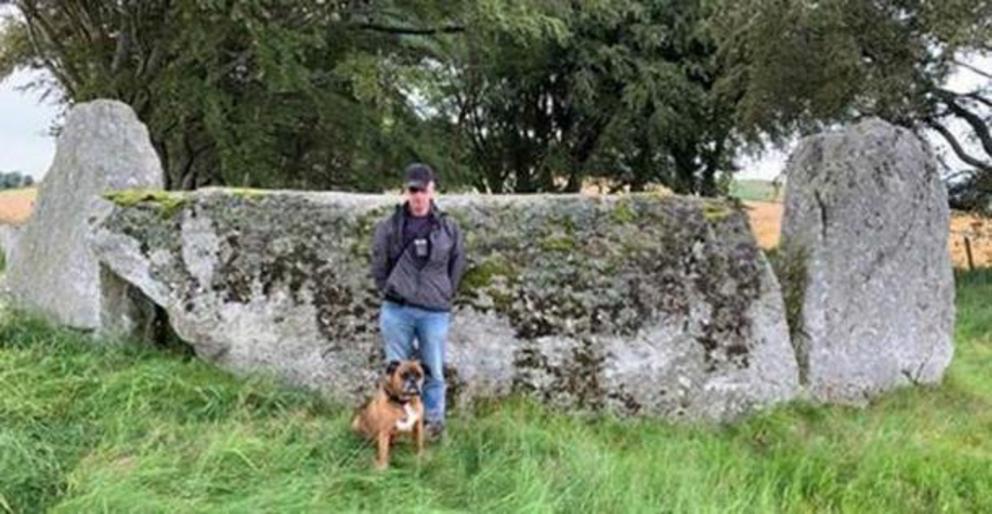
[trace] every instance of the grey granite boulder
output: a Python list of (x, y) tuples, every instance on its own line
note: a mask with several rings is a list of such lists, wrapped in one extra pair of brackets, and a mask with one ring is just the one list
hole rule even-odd
[[(622, 197), (465, 195), (440, 197), (439, 202), (465, 229), (469, 264), (456, 304), (448, 349), (449, 398), (454, 406), (474, 399), (522, 392), (561, 408), (664, 416), (676, 419), (726, 420), (793, 397), (798, 389), (798, 369), (788, 338), (781, 297), (775, 278), (749, 230), (744, 214), (733, 206), (715, 201), (670, 196), (636, 195)], [(265, 371), (349, 403), (367, 393), (382, 365), (377, 321), (379, 301), (368, 271), (371, 232), (375, 222), (387, 214), (398, 199), (379, 195), (240, 190), (206, 188), (193, 193), (120, 192), (112, 197), (121, 206), (103, 222), (92, 243), (102, 262), (166, 309), (174, 329), (201, 357), (237, 371)]]
[(112, 204), (100, 196), (108, 189), (161, 187), (163, 178), (160, 162), (149, 140), (148, 132), (129, 106), (118, 101), (99, 100), (76, 105), (70, 112), (58, 141), (53, 163), (40, 186), (34, 211), (26, 224), (17, 229), (16, 237), (9, 237), (5, 283), (8, 293), (17, 307), (42, 315), (57, 323), (80, 329), (113, 332), (128, 332), (138, 329), (142, 307), (121, 300), (132, 295), (124, 282), (114, 282), (112, 275), (101, 281), (102, 270), (87, 242), (92, 224), (112, 210)]
[(909, 131), (872, 118), (839, 132), (826, 133), (803, 140), (787, 164), (786, 204), (780, 245), (783, 265), (793, 273), (780, 274), (788, 304), (795, 307), (790, 320), (805, 385), (814, 400), (861, 404), (876, 393), (903, 385), (938, 382), (951, 359), (954, 310), (953, 274), (947, 248), (949, 214), (945, 189), (940, 179), (937, 162), (929, 146)]

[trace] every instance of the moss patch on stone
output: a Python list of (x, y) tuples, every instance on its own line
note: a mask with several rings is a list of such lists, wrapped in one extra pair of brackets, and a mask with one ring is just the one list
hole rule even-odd
[(573, 237), (568, 235), (551, 235), (542, 239), (539, 245), (542, 250), (549, 252), (570, 252), (577, 249), (577, 243)]
[(366, 262), (371, 259), (371, 247), (373, 234), (376, 225), (380, 220), (384, 219), (392, 213), (395, 207), (394, 205), (384, 205), (367, 211), (358, 216), (354, 225), (354, 236), (351, 244), (349, 248), (351, 255)]
[(722, 201), (716, 200), (703, 200), (702, 210), (704, 218), (708, 221), (713, 222), (721, 221), (733, 214), (733, 210), (731, 206)]
[(566, 234), (571, 235), (575, 233), (578, 227), (575, 221), (567, 214), (558, 214), (549, 218), (548, 223), (557, 229), (561, 229)]
[(452, 219), (462, 228), (472, 225), (472, 221), (468, 214), (459, 209), (444, 209), (444, 213)]
[(107, 192), (103, 194), (104, 198), (121, 207), (131, 207), (141, 204), (148, 204), (157, 207), (164, 218), (169, 218), (177, 212), (185, 203), (187, 199), (183, 193), (159, 190), (137, 189), (127, 189)]
[(636, 215), (631, 204), (631, 201), (625, 198), (620, 198), (616, 203), (610, 214), (610, 218), (614, 223), (623, 224), (631, 223), (636, 219)]
[(264, 189), (239, 187), (237, 188), (228, 188), (227, 191), (234, 196), (245, 199), (255, 199), (265, 195), (269, 192)]
[(507, 258), (497, 254), (490, 257), (478, 264), (468, 268), (462, 278), (460, 286), (469, 292), (475, 291), (489, 286), (492, 282), (493, 277), (498, 276), (502, 276), (512, 279), (516, 276), (516, 270)]

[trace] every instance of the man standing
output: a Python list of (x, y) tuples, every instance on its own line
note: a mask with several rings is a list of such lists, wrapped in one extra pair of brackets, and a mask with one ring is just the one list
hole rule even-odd
[(411, 359), (414, 355), (414, 338), (418, 341), (420, 361), (427, 367), (424, 387), (425, 423), (428, 437), (438, 438), (443, 433), (445, 409), (445, 386), (443, 368), (452, 301), (465, 268), (464, 241), (457, 222), (438, 208), (434, 201), (436, 183), (433, 170), (425, 164), (415, 163), (405, 169), (405, 202), (396, 206), (394, 212), (376, 224), (372, 246), (372, 275), (383, 298), (379, 321), (387, 361)]

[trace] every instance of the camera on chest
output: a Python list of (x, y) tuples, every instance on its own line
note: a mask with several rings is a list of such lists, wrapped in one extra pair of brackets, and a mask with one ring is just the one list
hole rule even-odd
[(426, 237), (418, 237), (413, 240), (413, 245), (414, 255), (419, 258), (425, 258), (429, 255), (428, 240)]

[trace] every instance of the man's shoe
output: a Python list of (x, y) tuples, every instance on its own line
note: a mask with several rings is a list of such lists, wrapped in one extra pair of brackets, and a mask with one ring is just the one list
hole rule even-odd
[(433, 442), (440, 440), (443, 436), (444, 432), (444, 424), (441, 422), (429, 422), (425, 423), (425, 427), (426, 437), (428, 441)]

